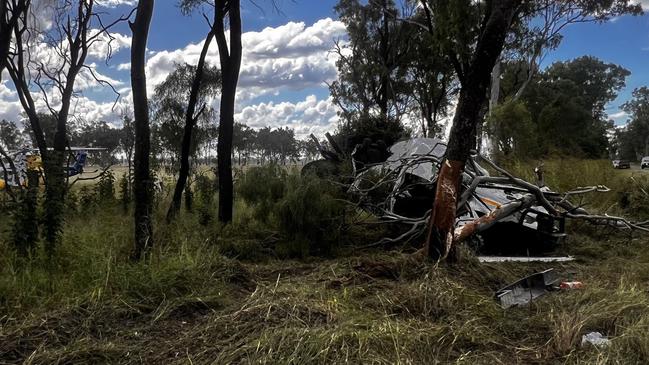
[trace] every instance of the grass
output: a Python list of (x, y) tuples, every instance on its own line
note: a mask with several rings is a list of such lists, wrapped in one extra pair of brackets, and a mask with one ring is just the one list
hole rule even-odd
[[(115, 363), (225, 364), (230, 363), (295, 364), (309, 363), (444, 364), (580, 363), (587, 364), (649, 364), (649, 253), (647, 236), (625, 234), (580, 223), (569, 224), (570, 238), (555, 253), (577, 256), (577, 261), (557, 264), (480, 264), (469, 255), (461, 265), (433, 265), (397, 251), (354, 251), (351, 244), (364, 244), (362, 236), (353, 236), (335, 256), (280, 260), (273, 252), (274, 232), (256, 220), (253, 207), (238, 199), (234, 224), (224, 228), (214, 223), (201, 227), (195, 214), (183, 213), (173, 225), (163, 225), (164, 204), (160, 204), (156, 227), (157, 244), (148, 262), (133, 264), (127, 260), (131, 245), (131, 219), (114, 206), (69, 216), (56, 264), (51, 266), (38, 255), (26, 262), (15, 258), (5, 242), (0, 242), (0, 364)], [(530, 306), (502, 310), (492, 297), (495, 290), (525, 275), (553, 266), (564, 279), (584, 281), (585, 289), (554, 292), (533, 302)], [(612, 340), (608, 347), (580, 346), (582, 334), (597, 330)], [(570, 174), (566, 186), (579, 182), (588, 172)], [(603, 193), (593, 199), (614, 199)]]

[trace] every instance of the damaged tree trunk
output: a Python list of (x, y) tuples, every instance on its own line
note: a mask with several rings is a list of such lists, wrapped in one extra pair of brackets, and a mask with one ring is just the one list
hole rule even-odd
[(434, 260), (448, 258), (452, 260), (456, 259), (453, 248), (457, 198), (463, 170), (470, 153), (476, 144), (476, 127), (480, 120), (480, 112), (486, 100), (492, 70), (502, 50), (505, 38), (510, 28), (512, 21), (520, 6), (522, 0), (493, 0), (489, 4), (473, 56), (467, 70), (457, 70), (459, 74), (463, 74), (461, 89), (458, 104), (450, 133), (445, 159), (440, 169), (425, 247), (428, 257)]

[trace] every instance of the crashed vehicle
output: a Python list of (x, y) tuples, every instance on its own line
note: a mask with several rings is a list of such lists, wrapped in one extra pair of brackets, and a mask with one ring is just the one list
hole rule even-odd
[[(427, 215), (433, 204), (439, 166), (444, 157), (446, 146), (441, 140), (434, 138), (415, 138), (394, 144), (390, 149), (391, 154), (386, 161), (357, 171), (350, 191), (363, 195), (366, 190), (363, 186), (367, 181), (379, 177), (386, 186), (383, 190), (388, 193), (383, 202), (374, 200), (367, 205), (377, 204), (375, 208), (383, 211), (386, 218), (400, 219), (399, 218), (428, 220)], [(565, 235), (565, 218), (551, 215), (543, 206), (533, 204), (527, 208), (515, 212), (500, 220), (488, 229), (473, 237), (469, 242), (478, 252), (486, 254), (535, 254), (550, 251)], [(475, 154), (468, 162), (463, 175), (457, 209), (456, 228), (460, 227), (490, 213), (508, 203), (519, 200), (525, 195), (529, 195), (529, 190), (510, 183), (490, 181), (488, 171), (478, 163), (479, 157)], [(544, 187), (544, 195), (553, 194)]]
[[(352, 152), (353, 178), (349, 191), (358, 197), (361, 207), (371, 212), (386, 222), (405, 223), (413, 228), (401, 237), (404, 241), (421, 235), (425, 230), (434, 201), (438, 171), (447, 147), (441, 140), (434, 138), (416, 138), (396, 143), (389, 148), (389, 157), (382, 163), (368, 163), (358, 160), (360, 145)], [(514, 211), (485, 230), (471, 237), (467, 243), (481, 254), (505, 255), (518, 254), (541, 254), (552, 250), (565, 236), (565, 221), (563, 216), (551, 215), (543, 205), (531, 204), (523, 209)], [(501, 177), (491, 177), (488, 171), (478, 163), (480, 157), (474, 154), (468, 162), (463, 175), (457, 209), (456, 229), (474, 221), (509, 203), (518, 201), (530, 194), (530, 190), (512, 183)], [(336, 161), (343, 161), (337, 152), (341, 150), (332, 139), (328, 138), (335, 151), (322, 149), (326, 161), (335, 162), (329, 157), (336, 154)], [(546, 187), (542, 187), (543, 196), (560, 195), (552, 192)]]

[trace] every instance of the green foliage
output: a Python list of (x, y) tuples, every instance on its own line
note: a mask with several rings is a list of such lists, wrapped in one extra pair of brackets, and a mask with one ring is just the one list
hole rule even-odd
[(487, 131), (495, 140), (498, 151), (501, 155), (520, 154), (519, 158), (538, 158), (556, 153), (565, 156), (593, 158), (601, 158), (609, 156), (609, 143), (607, 135), (614, 129), (605, 112), (605, 105), (613, 100), (624, 85), (629, 71), (618, 65), (606, 63), (592, 56), (584, 56), (568, 61), (555, 63), (535, 77), (518, 100), (511, 101), (512, 93), (516, 92), (524, 70), (519, 63), (506, 64), (503, 79), (502, 105), (494, 111), (487, 125)]
[(326, 255), (331, 253), (338, 244), (344, 229), (345, 205), (338, 197), (340, 191), (330, 183), (311, 175), (302, 176), (296, 171), (289, 172), (276, 165), (249, 168), (237, 186), (237, 194), (253, 207), (253, 218), (278, 229), (284, 240), (277, 245), (276, 249), (279, 256), (302, 257), (310, 255)]
[(638, 176), (631, 176), (626, 179), (626, 183), (622, 185), (622, 187), (618, 193), (618, 202), (624, 213), (628, 216), (633, 217), (641, 221), (649, 220), (649, 176), (643, 175)]
[(18, 255), (22, 257), (26, 257), (34, 253), (38, 244), (39, 226), (37, 207), (38, 207), (38, 187), (23, 189), (19, 194), (19, 200), (11, 216), (12, 223), (10, 231), (9, 240), (13, 248)]
[(285, 169), (276, 164), (268, 164), (270, 165), (252, 167), (244, 174), (238, 183), (236, 192), (242, 198), (254, 207), (255, 214), (255, 218), (264, 223), (268, 223), (275, 208), (279, 200), (284, 196), (286, 183), (288, 175)]
[(393, 0), (387, 0), (382, 3), (370, 2), (366, 4), (357, 0), (340, 0), (335, 8), (340, 19), (346, 26), (349, 36), (349, 44), (338, 51), (339, 59), (336, 63), (339, 78), (330, 85), (330, 92), (335, 102), (343, 106), (341, 114), (340, 133), (355, 139), (343, 146), (350, 151), (365, 138), (376, 140), (381, 139), (389, 145), (399, 140), (404, 135), (404, 127), (401, 122), (402, 112), (406, 107), (414, 87), (408, 84), (408, 65), (411, 59), (409, 54), (411, 39), (420, 29), (406, 22), (401, 22), (395, 19), (399, 11)]
[(83, 213), (87, 213), (92, 212), (96, 209), (97, 205), (97, 197), (95, 189), (89, 186), (84, 186), (79, 189), (79, 210)]
[(101, 175), (98, 183), (96, 187), (96, 191), (98, 200), (105, 203), (110, 203), (114, 201), (115, 197), (115, 177), (112, 171), (108, 170)]
[(208, 176), (204, 174), (200, 174), (196, 176), (194, 183), (196, 192), (198, 196), (198, 205), (197, 209), (199, 222), (201, 225), (205, 226), (212, 222), (214, 215), (214, 197), (216, 190), (217, 192), (218, 185), (215, 179), (212, 179)]
[(506, 156), (513, 154), (519, 158), (525, 158), (538, 155), (537, 146), (535, 142), (535, 135), (537, 131), (532, 121), (532, 117), (524, 103), (520, 101), (508, 101), (498, 106), (491, 114), (487, 120), (485, 130), (491, 136), (499, 154)]
[(630, 160), (639, 160), (645, 156), (649, 156), (649, 87), (644, 87), (636, 88), (633, 92), (632, 99), (626, 102), (623, 106), (624, 111), (629, 114), (630, 118), (629, 123), (625, 126), (623, 130), (616, 131), (616, 150), (618, 157)]
[(120, 200), (124, 213), (128, 212), (131, 201), (132, 200), (131, 195), (131, 188), (130, 190), (131, 183), (129, 180), (129, 173), (124, 173), (120, 179), (119, 183), (120, 191)]
[(283, 197), (276, 206), (280, 232), (288, 238), (289, 242), (284, 248), (286, 255), (302, 257), (309, 255), (326, 255), (332, 253), (338, 244), (344, 228), (345, 208), (345, 203), (338, 199), (339, 192), (329, 183), (312, 176), (303, 177), (297, 174), (290, 174), (287, 180)]

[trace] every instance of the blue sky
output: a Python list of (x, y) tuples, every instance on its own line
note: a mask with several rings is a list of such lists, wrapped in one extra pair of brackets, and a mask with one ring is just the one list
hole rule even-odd
[[(271, 8), (269, 0), (255, 0), (262, 10), (255, 6), (248, 0), (242, 0), (244, 43), (244, 58), (237, 104), (237, 120), (258, 128), (268, 125), (273, 127), (288, 126), (295, 128), (298, 136), (304, 137), (311, 133), (321, 134), (335, 127), (337, 122), (336, 109), (329, 95), (326, 83), (336, 79), (335, 58), (331, 52), (334, 40), (345, 37), (344, 25), (336, 20), (335, 0), (276, 0), (280, 11)], [(563, 31), (564, 39), (560, 46), (545, 58), (543, 65), (584, 55), (592, 55), (605, 61), (618, 64), (632, 71), (625, 88), (617, 99), (608, 106), (608, 112), (619, 124), (627, 120), (619, 108), (629, 97), (633, 88), (649, 84), (649, 14), (638, 17), (625, 16), (603, 24), (574, 24)], [(191, 16), (182, 16), (174, 0), (156, 0), (148, 47), (147, 75), (149, 79), (149, 93), (180, 62), (195, 63), (207, 29), (204, 18), (198, 13)], [(107, 64), (99, 55), (90, 61), (96, 63), (96, 71), (110, 79), (121, 94), (120, 101), (113, 107), (115, 96), (109, 89), (99, 87), (86, 79), (82, 92), (83, 96), (76, 103), (74, 113), (81, 118), (110, 120), (118, 123), (119, 115), (128, 111), (130, 100), (129, 71), (128, 67), (130, 39), (130, 32), (124, 23), (113, 30), (120, 38), (113, 42), (114, 54)], [(0, 118), (17, 119), (20, 109), (7, 78), (3, 76), (3, 82), (0, 86)], [(128, 12), (135, 0), (102, 0), (116, 5), (107, 9), (108, 17)], [(208, 61), (218, 65), (217, 45), (213, 43)], [(649, 0), (644, 3), (649, 9)]]

